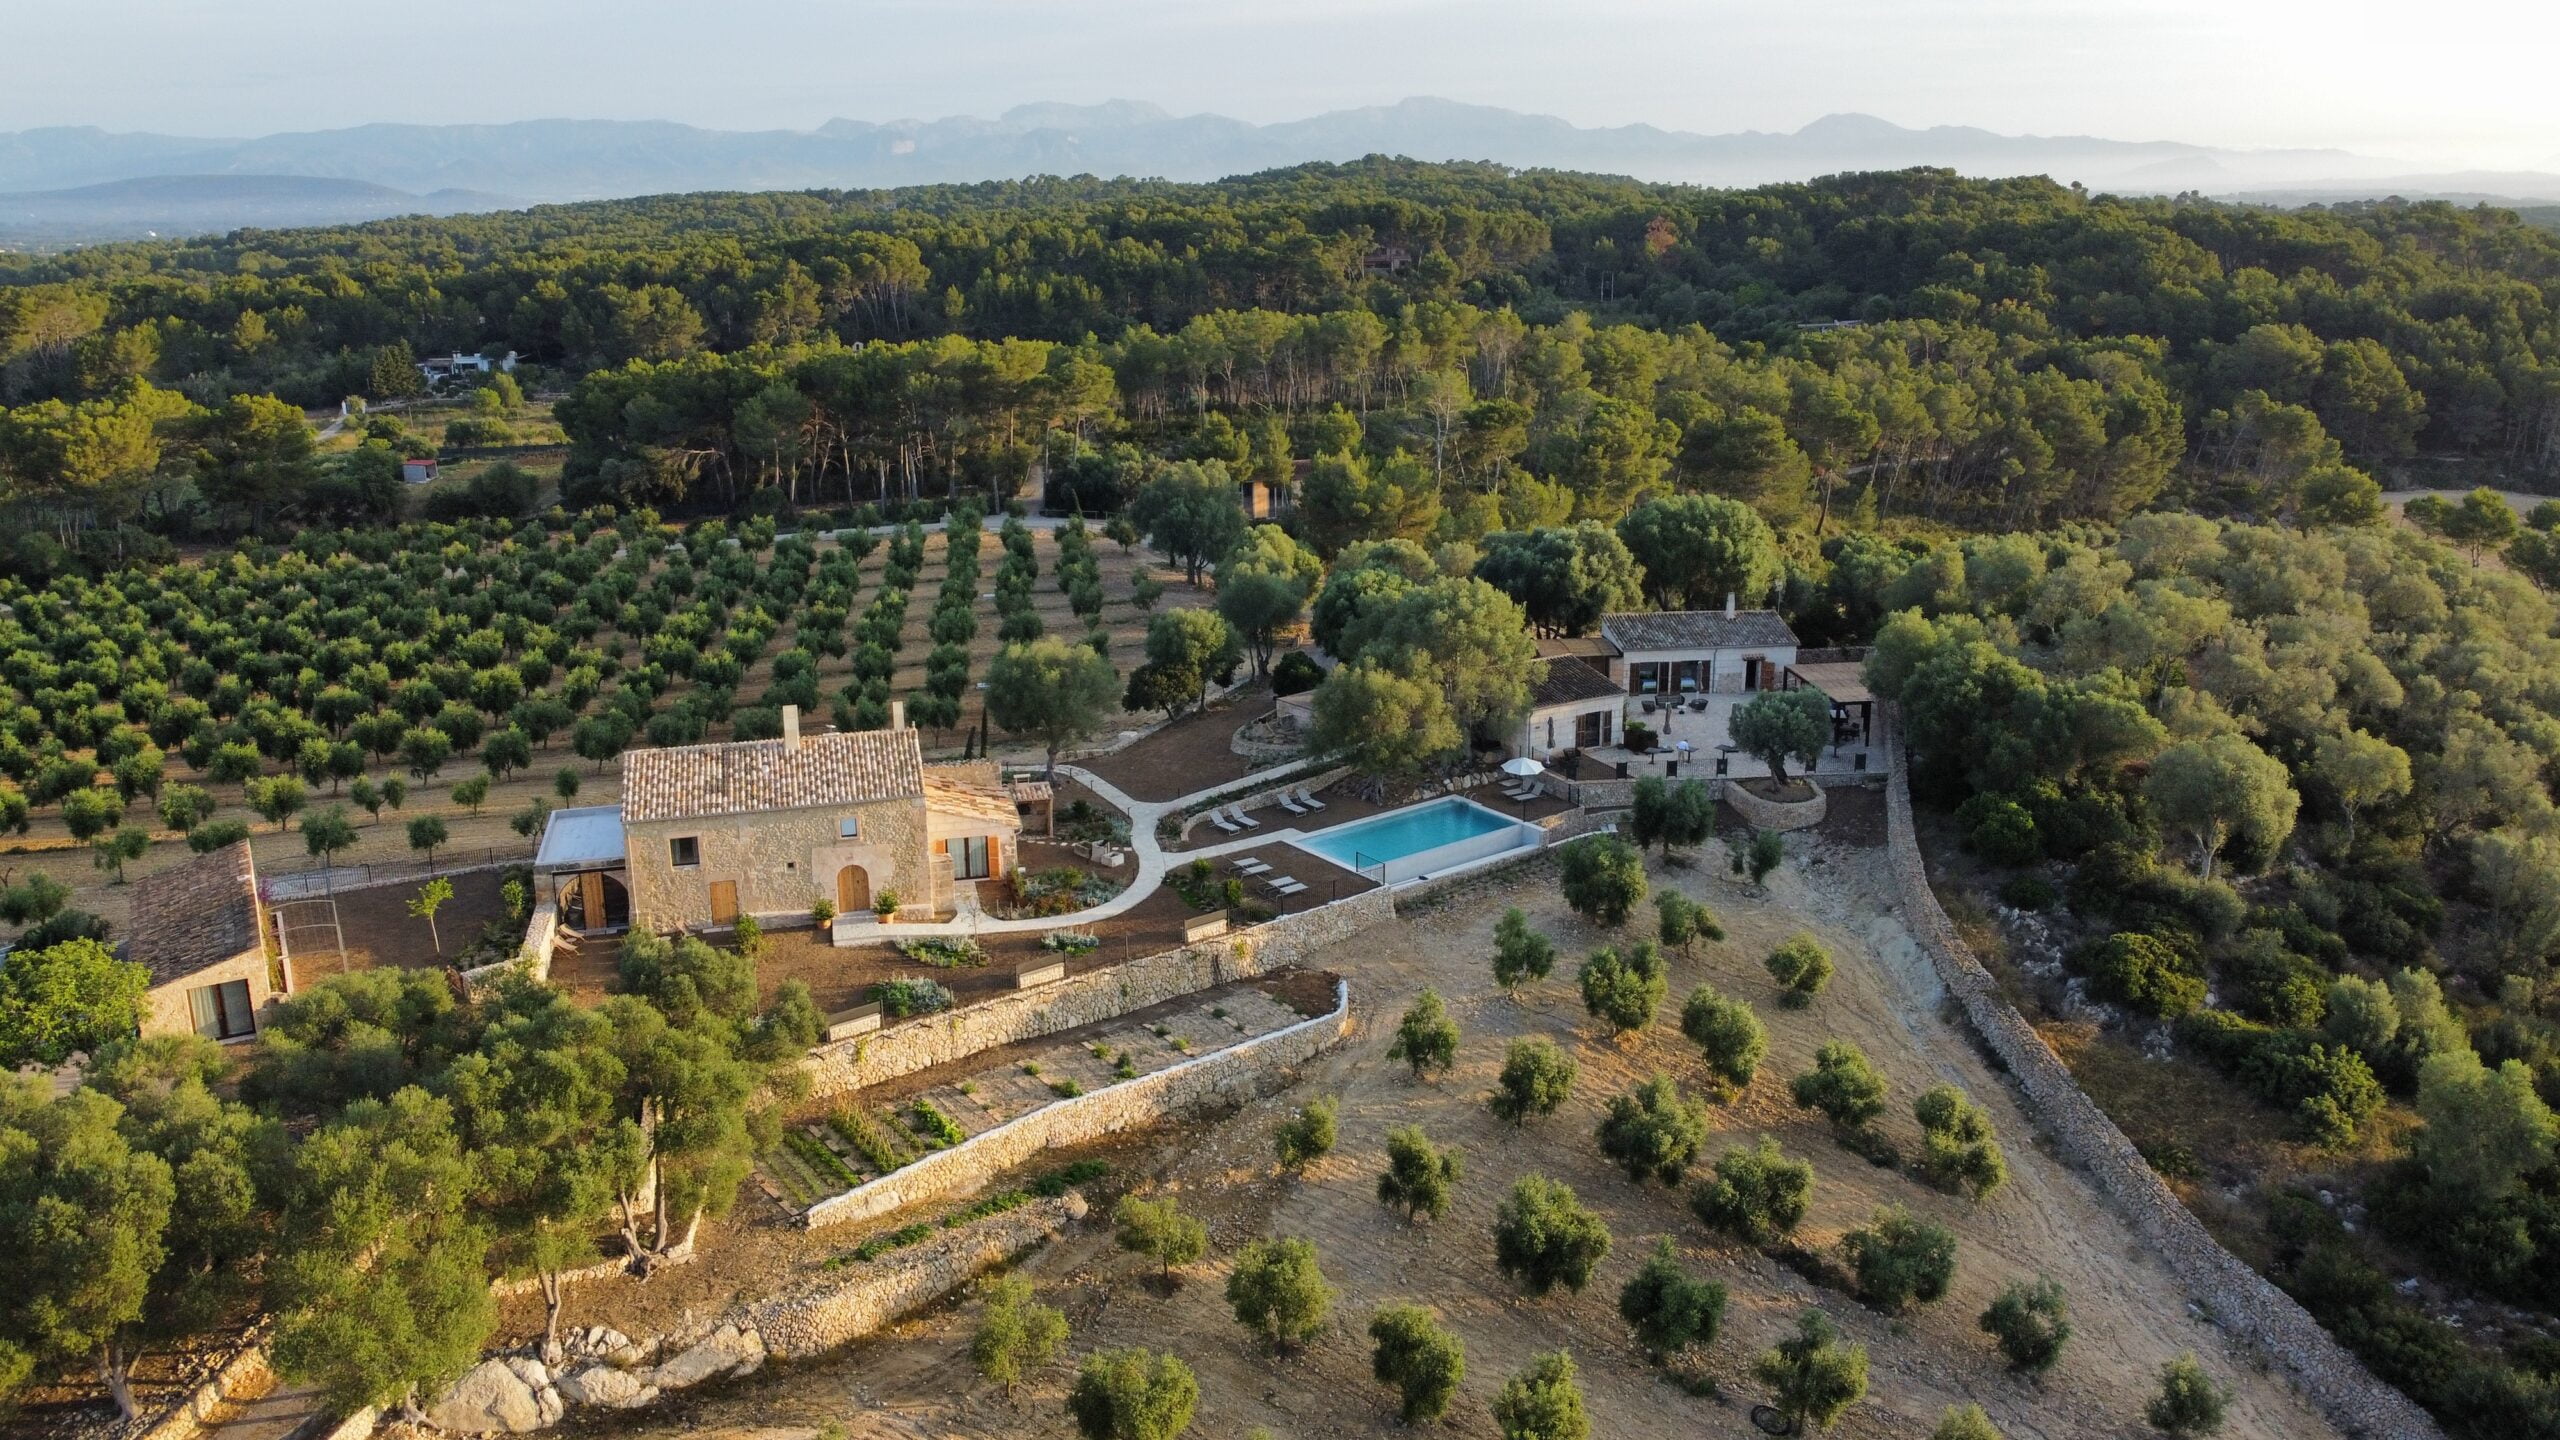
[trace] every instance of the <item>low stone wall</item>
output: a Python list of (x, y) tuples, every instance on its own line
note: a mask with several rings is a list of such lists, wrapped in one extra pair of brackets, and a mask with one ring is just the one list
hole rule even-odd
[(1734, 783), (1724, 786), (1721, 798), (1746, 820), (1760, 829), (1787, 831), (1807, 828), (1821, 822), (1827, 814), (1827, 796), (1822, 787), (1807, 779), (1803, 782), (1813, 787), (1814, 793), (1810, 799), (1794, 802), (1772, 801), (1753, 793), (1748, 783)]
[(1037, 1201), (996, 1217), (940, 1233), (925, 1242), (851, 1269), (849, 1279), (831, 1276), (785, 1294), (744, 1304), (739, 1318), (759, 1333), (769, 1354), (788, 1359), (808, 1358), (862, 1337), (968, 1283), (971, 1279), (1052, 1239), (1085, 1213), (1085, 1201), (1073, 1193), (1055, 1200)]
[(802, 1063), (811, 1073), (811, 1095), (824, 1096), (874, 1084), (1000, 1046), (1104, 1021), (1225, 982), (1259, 976), (1394, 916), (1394, 898), (1383, 890), (1372, 890), (1200, 944), (1150, 955), (1034, 990), (1013, 992), (961, 1009), (904, 1023), (876, 1034), (816, 1048)]
[(2003, 1064), (2029, 1110), (2064, 1159), (2087, 1173), (2141, 1239), (2161, 1256), (2217, 1324), (2255, 1347), (2340, 1429), (2360, 1437), (2434, 1437), (2441, 1433), (2424, 1411), (2397, 1390), (2378, 1380), (2291, 1298), (2221, 1246), (2156, 1174), (2108, 1116), (2081, 1090), (2063, 1062), (2011, 1004), (1948, 919), (1933, 893), (1914, 832), (1911, 800), (1897, 744), (1887, 785), (1888, 854), (1912, 932), (1973, 1028)]
[[(652, 1406), (670, 1392), (755, 1371), (769, 1358), (806, 1359), (860, 1338), (966, 1284), (978, 1275), (1056, 1237), (1088, 1211), (1081, 1195), (1071, 1192), (949, 1230), (870, 1262), (821, 1274), (778, 1295), (740, 1302), (713, 1318), (637, 1341), (602, 1327), (573, 1332), (563, 1340), (568, 1357), (555, 1368), (521, 1354), (496, 1354), (482, 1360), (424, 1408), (435, 1427), (457, 1434), (522, 1433), (558, 1426), (575, 1409), (631, 1410)], [(367, 1440), (379, 1417), (365, 1410), (331, 1427), (325, 1440)]]
[(511, 969), (520, 969), (535, 980), (547, 981), (561, 933), (556, 899), (545, 899), (536, 904), (528, 919), (526, 937), (516, 957), (463, 971), (462, 979), (475, 986), (490, 982)]
[(155, 1415), (140, 1416), (122, 1432), (121, 1440), (189, 1440), (202, 1432), (209, 1417), (224, 1407), (266, 1395), (277, 1383), (268, 1348), (270, 1324), (262, 1319), (241, 1336), (235, 1347), (183, 1396)]
[(872, 1219), (904, 1207), (975, 1191), (995, 1176), (1044, 1150), (1137, 1128), (1223, 1100), (1238, 1100), (1259, 1093), (1288, 1067), (1303, 1062), (1339, 1041), (1349, 1031), (1351, 1015), (1347, 981), (1338, 981), (1336, 1005), (1330, 1013), (1093, 1093), (1054, 1102), (846, 1192), (812, 1204), (802, 1217), (808, 1228)]

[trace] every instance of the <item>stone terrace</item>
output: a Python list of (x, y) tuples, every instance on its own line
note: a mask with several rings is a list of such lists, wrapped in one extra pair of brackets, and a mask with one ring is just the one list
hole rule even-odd
[(849, 1187), (810, 1153), (810, 1143), (823, 1148), (859, 1183), (947, 1145), (917, 1108), (920, 1101), (949, 1120), (966, 1139), (1075, 1094), (1088, 1094), (1283, 1029), (1323, 1012), (1331, 1003), (1331, 977), (1296, 972), (1212, 988), (1101, 1023), (1001, 1048), (836, 1099), (825, 1111), (795, 1119), (791, 1129), (799, 1136), (765, 1157), (758, 1180), (773, 1198), (795, 1211)]

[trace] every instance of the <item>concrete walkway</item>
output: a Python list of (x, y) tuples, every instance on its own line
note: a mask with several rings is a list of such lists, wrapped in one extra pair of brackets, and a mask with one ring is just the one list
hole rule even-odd
[(1249, 849), (1274, 841), (1300, 838), (1305, 833), (1294, 828), (1261, 828), (1218, 844), (1180, 852), (1178, 860), (1163, 848), (1156, 835), (1159, 820), (1216, 794), (1246, 794), (1270, 787), (1308, 763), (1301, 758), (1169, 801), (1139, 802), (1099, 776), (1072, 764), (1060, 764), (1058, 774), (1077, 781), (1127, 814), (1131, 838), (1130, 859), (1135, 868), (1124, 891), (1102, 904), (1064, 915), (1015, 919), (980, 918), (944, 922), (883, 924), (839, 917), (833, 932), (836, 942), (939, 936), (1045, 932), (1111, 918), (1138, 906), (1157, 890), (1174, 864)]

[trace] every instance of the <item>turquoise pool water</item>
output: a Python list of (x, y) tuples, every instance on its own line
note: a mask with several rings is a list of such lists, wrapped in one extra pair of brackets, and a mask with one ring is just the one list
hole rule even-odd
[(1301, 847), (1346, 868), (1362, 871), (1496, 832), (1516, 829), (1518, 822), (1462, 797), (1450, 796), (1315, 833), (1295, 842)]

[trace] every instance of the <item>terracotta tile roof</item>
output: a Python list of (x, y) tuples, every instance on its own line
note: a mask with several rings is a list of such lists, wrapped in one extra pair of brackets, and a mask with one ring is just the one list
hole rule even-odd
[(125, 955), (148, 970), (154, 986), (169, 983), (263, 946), (256, 874), (249, 842), (242, 841), (133, 881), (132, 916), (126, 927)]
[(1620, 612), (1603, 616), (1602, 633), (1623, 652), (1651, 652), (1794, 646), (1799, 639), (1773, 610), (1741, 610), (1730, 616), (1719, 610), (1673, 612)]
[(986, 785), (975, 780), (933, 770), (925, 773), (923, 780), (924, 800), (930, 813), (980, 819), (1011, 827), (1019, 826), (1019, 814), (1015, 799), (1000, 787)]
[(1603, 662), (1618, 655), (1618, 648), (1603, 635), (1574, 637), (1540, 637), (1535, 640), (1537, 654), (1543, 658), (1572, 657), (1588, 660), (1596, 658)]
[(1623, 697), (1624, 691), (1596, 667), (1577, 659), (1561, 658), (1546, 661), (1544, 676), (1533, 685), (1532, 708), (1591, 702)]
[(914, 728), (805, 735), (794, 752), (780, 739), (632, 751), (623, 758), (622, 811), (626, 824), (854, 804), (919, 796), (924, 791), (920, 741)]

